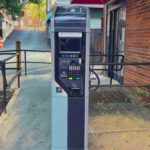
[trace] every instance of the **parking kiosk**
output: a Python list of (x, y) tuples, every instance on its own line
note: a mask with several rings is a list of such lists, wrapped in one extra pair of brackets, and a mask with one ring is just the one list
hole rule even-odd
[(90, 41), (89, 18), (89, 12), (88, 8), (80, 6), (69, 6), (71, 5), (63, 6), (61, 5), (56, 7), (51, 18), (51, 40), (52, 62), (52, 71), (51, 94), (51, 102), (52, 100), (51, 115), (52, 125), (51, 130), (52, 134), (51, 149), (54, 150), (88, 150), (88, 118), (89, 96), (89, 51)]

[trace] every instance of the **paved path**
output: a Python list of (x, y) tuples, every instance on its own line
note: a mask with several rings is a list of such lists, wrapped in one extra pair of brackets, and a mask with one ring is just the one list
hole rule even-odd
[(7, 107), (8, 115), (8, 119), (4, 120), (1, 117), (0, 126), (0, 150), (49, 150), (50, 148), (50, 141), (51, 143), (50, 135), (51, 137), (50, 130), (51, 122), (50, 113), (51, 109), (50, 96), (50, 76), (29, 76), (31, 77), (24, 78), (21, 83), (22, 84), (22, 88), (20, 90), (16, 90), (15, 94), (9, 103)]
[(4, 48), (0, 50), (11, 50), (16, 48), (15, 43), (16, 45), (16, 41), (21, 41), (22, 44), (21, 45), (22, 49), (33, 49), (38, 50), (36, 49), (41, 50), (49, 50), (49, 46), (48, 46), (45, 34), (45, 32), (41, 31), (36, 31), (32, 30), (28, 31), (22, 30), (14, 30), (9, 36), (4, 43)]

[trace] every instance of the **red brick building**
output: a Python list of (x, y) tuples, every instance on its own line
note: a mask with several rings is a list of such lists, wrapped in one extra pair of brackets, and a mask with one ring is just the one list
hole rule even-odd
[(40, 22), (39, 17), (36, 15), (35, 17), (33, 14), (36, 8), (35, 8), (31, 10), (30, 8), (26, 7), (25, 6), (24, 13), (24, 17), (20, 19), (18, 20), (20, 21), (16, 21), (14, 22), (15, 26), (15, 29), (28, 28), (33, 27), (31, 28), (38, 27), (42, 27), (43, 26), (43, 22)]
[(33, 14), (36, 8), (31, 10), (31, 9), (26, 7), (24, 11), (23, 26), (26, 27), (38, 27), (44, 25), (41, 23), (39, 23), (40, 21), (38, 16), (33, 16)]
[(21, 20), (20, 19), (15, 21), (14, 22), (14, 27), (15, 29), (20, 30), (21, 28)]
[[(126, 11), (126, 17), (127, 15), (126, 22), (126, 33), (125, 52), (125, 61), (134, 62), (132, 61), (141, 62), (150, 62), (150, 1), (148, 0), (127, 0)], [(138, 83), (143, 84), (150, 84), (150, 66), (131, 66), (129, 67), (125, 67), (124, 74), (124, 80), (127, 85), (129, 83), (132, 84)]]

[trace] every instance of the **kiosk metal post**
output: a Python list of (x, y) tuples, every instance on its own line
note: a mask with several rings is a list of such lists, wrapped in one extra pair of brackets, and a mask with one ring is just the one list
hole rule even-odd
[(52, 135), (52, 143), (51, 150), (88, 150), (88, 118), (89, 96), (89, 49), (90, 43), (89, 16), (89, 12), (88, 8), (84, 7), (72, 6), (68, 5), (66, 6), (57, 6), (52, 16), (51, 21), (51, 40), (52, 62), (52, 71), (51, 94), (52, 109), (51, 113), (52, 125), (51, 129)]

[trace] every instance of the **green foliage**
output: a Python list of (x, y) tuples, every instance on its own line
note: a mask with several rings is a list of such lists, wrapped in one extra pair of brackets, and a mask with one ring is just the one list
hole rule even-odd
[(0, 19), (4, 18), (3, 17), (3, 16), (0, 12)]
[(33, 19), (34, 17), (38, 17), (39, 21), (39, 24), (44, 21), (46, 20), (46, 0), (38, 0), (38, 3), (34, 4), (36, 3), (30, 3), (25, 6), (30, 9), (28, 10), (27, 14), (29, 14), (27, 15), (32, 14)]
[(131, 93), (130, 94), (130, 95), (138, 98), (143, 95), (143, 96), (148, 97), (150, 96), (150, 93), (147, 91), (143, 90), (139, 88), (139, 89), (136, 90), (138, 91)]
[(16, 16), (22, 16), (23, 14), (22, 7), (23, 9), (23, 3), (20, 2), (20, 0), (0, 0), (0, 10), (4, 12), (4, 13), (8, 13), (7, 14), (12, 16), (12, 17), (14, 20)]
[[(0, 0), (0, 11), (7, 14), (7, 15), (11, 15), (13, 20), (17, 19), (16, 18), (16, 16), (21, 17), (24, 15), (23, 9), (26, 4), (31, 1), (35, 3), (39, 3), (40, 0)], [(2, 14), (1, 12), (0, 14)]]
[(38, 4), (40, 0), (30, 0), (31, 3), (35, 3)]

